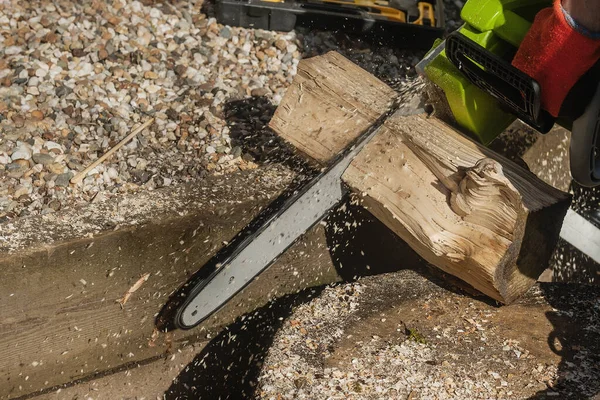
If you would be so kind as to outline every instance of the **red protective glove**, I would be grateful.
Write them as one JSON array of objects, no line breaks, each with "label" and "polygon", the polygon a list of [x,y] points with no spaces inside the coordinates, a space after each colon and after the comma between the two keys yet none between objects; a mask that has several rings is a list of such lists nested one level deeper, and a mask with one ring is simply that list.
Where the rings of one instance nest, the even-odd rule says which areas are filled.
[{"label": "red protective glove", "polygon": [[588,71],[600,58],[600,40],[585,35],[572,27],[565,17],[560,0],[555,0],[553,8],[545,8],[536,15],[534,22],[521,45],[512,63],[517,68],[536,80],[539,84],[541,89],[541,106],[554,116],[558,116],[562,103],[570,90],[584,73]]}]

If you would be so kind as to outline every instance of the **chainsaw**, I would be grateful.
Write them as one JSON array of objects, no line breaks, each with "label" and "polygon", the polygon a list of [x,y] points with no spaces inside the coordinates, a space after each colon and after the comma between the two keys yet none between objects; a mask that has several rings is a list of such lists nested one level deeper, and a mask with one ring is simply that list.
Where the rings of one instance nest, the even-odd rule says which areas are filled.
[{"label": "chainsaw", "polygon": [[[540,106],[540,88],[537,82],[511,65],[511,60],[528,30],[537,11],[551,3],[546,0],[469,0],[464,6],[461,16],[465,23],[458,31],[437,42],[417,66],[417,71],[432,84],[435,111],[446,109],[448,119],[444,118],[442,110],[439,115],[448,122],[455,122],[464,132],[486,146],[518,118],[542,133],[546,133],[557,123],[572,131],[570,164],[574,179],[586,186],[600,185],[600,91],[598,87],[600,68],[597,64],[581,79],[567,99],[571,106],[557,120]],[[402,104],[395,104],[322,172],[284,201],[276,202],[265,210],[193,276],[173,297],[174,302],[165,306],[169,314],[174,314],[173,325],[181,329],[191,329],[218,311],[266,269],[301,236],[326,216],[328,212],[342,201],[346,191],[341,184],[341,176],[352,160],[373,136],[389,115],[400,112],[414,113],[415,110],[403,109]],[[579,226],[570,237],[567,228],[561,236],[571,243],[576,242],[581,226],[591,225],[573,212],[578,219],[562,225],[568,227]],[[593,251],[599,261],[600,255]]]},{"label": "chainsaw", "polygon": [[541,88],[537,82],[511,64],[512,59],[531,26],[534,16],[543,8],[551,6],[551,0],[468,0],[460,13],[465,24],[443,40],[437,40],[433,48],[416,67],[418,73],[432,83],[433,105],[437,107],[466,133],[485,145],[491,142],[518,118],[542,134],[546,133],[557,123],[572,132],[570,146],[570,168],[573,179],[583,186],[592,187],[600,185],[600,73],[600,62],[596,63],[575,85],[566,98],[558,119],[540,106]]}]

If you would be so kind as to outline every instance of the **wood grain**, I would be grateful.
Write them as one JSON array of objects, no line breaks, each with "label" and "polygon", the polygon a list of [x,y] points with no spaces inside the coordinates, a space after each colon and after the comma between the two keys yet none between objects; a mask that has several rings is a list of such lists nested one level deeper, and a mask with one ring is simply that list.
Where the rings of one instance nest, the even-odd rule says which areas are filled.
[{"label": "wood grain", "polygon": [[[156,315],[168,299],[170,294],[254,217],[277,192],[272,183],[261,184],[259,180],[245,190],[236,189],[249,182],[244,174],[240,176],[220,177],[220,181],[230,183],[221,187],[207,180],[207,197],[199,209],[189,209],[183,217],[178,211],[139,226],[127,227],[47,245],[40,245],[12,254],[0,254],[0,294],[0,399],[24,396],[78,379],[84,379],[149,360],[174,351],[185,344],[207,339],[206,334],[228,324],[240,315],[262,305],[273,297],[339,279],[328,255],[322,227],[317,227],[266,272],[264,278],[252,284],[221,311],[194,331],[179,331],[171,336],[162,334],[152,342]],[[149,277],[122,308],[117,302],[141,276],[149,273]],[[198,192],[195,186],[188,195],[197,200]],[[183,196],[173,200],[185,204],[191,201]]]},{"label": "wood grain", "polygon": [[326,163],[340,152],[387,110],[395,97],[395,92],[375,77],[335,52],[329,52],[323,56],[302,60],[298,67],[298,73],[270,122],[270,127],[306,155],[322,163]]},{"label": "wood grain", "polygon": [[561,223],[569,204],[569,196],[543,183],[532,174],[500,156],[478,145],[439,120],[422,115],[408,116],[392,116],[378,134],[355,159],[342,178],[354,192],[359,193],[365,207],[403,239],[427,261],[447,272],[460,278],[487,295],[503,303],[511,303],[529,289],[545,268],[557,241]]}]

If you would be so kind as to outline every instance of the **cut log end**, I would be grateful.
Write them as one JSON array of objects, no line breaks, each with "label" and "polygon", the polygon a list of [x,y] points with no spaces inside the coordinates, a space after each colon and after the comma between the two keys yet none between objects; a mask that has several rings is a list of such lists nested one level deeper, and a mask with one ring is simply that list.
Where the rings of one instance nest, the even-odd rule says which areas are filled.
[{"label": "cut log end", "polygon": [[[545,268],[558,238],[561,222],[569,205],[569,196],[548,186],[537,185],[536,177],[507,160],[484,149],[435,119],[420,116],[392,116],[378,134],[355,159],[342,178],[354,192],[362,193],[363,204],[428,262],[447,272],[460,278],[485,294],[503,303],[510,303],[528,290]],[[523,185],[522,180],[531,181],[531,185]]]}]

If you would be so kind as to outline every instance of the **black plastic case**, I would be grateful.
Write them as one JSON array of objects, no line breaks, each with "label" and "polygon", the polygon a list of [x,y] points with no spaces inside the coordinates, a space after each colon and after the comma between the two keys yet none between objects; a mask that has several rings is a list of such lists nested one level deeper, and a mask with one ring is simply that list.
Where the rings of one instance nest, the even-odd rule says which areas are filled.
[{"label": "black plastic case", "polygon": [[299,26],[316,29],[335,30],[346,30],[365,38],[382,42],[392,42],[396,47],[419,48],[426,49],[430,48],[434,40],[442,36],[444,31],[443,0],[432,0],[436,21],[435,26],[419,25],[394,21],[365,11],[360,7],[355,7],[350,4],[335,4],[314,0],[300,1],[273,2],[257,0],[216,0],[216,18],[221,24],[249,28],[279,31],[290,31]]}]

